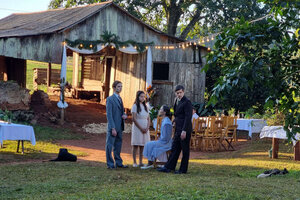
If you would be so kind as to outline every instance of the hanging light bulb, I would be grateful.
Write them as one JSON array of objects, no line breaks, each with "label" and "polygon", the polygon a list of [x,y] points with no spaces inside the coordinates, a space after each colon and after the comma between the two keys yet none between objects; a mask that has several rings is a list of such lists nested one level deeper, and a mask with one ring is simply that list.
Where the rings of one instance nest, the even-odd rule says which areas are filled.
[{"label": "hanging light bulb", "polygon": [[214,40],[214,37],[212,35],[211,40]]},{"label": "hanging light bulb", "polygon": [[202,41],[203,45],[205,41],[204,40],[203,38]]},{"label": "hanging light bulb", "polygon": [[92,44],[88,47],[92,48],[94,46]]},{"label": "hanging light bulb", "polygon": [[209,42],[209,38],[207,38],[207,42]]},{"label": "hanging light bulb", "polygon": [[210,51],[210,47],[208,47],[208,51]]},{"label": "hanging light bulb", "polygon": [[101,45],[102,48],[104,48],[104,45]]},{"label": "hanging light bulb", "polygon": [[82,48],[83,46],[83,44],[78,45]]}]

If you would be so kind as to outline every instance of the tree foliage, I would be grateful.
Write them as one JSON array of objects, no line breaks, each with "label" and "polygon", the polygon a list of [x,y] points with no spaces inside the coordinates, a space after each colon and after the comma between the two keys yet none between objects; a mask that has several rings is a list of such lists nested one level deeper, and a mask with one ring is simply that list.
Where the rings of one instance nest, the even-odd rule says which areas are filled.
[{"label": "tree foliage", "polygon": [[270,16],[263,20],[252,23],[243,19],[235,25],[224,30],[217,38],[214,51],[208,55],[208,63],[206,66],[206,70],[210,67],[219,67],[221,70],[221,74],[213,90],[210,102],[220,104],[226,109],[233,107],[240,111],[245,111],[254,106],[262,112],[266,109],[277,110],[285,114],[285,129],[288,133],[289,138],[293,137],[300,129],[299,125],[300,119],[300,59],[299,54],[300,50],[299,19],[300,8],[299,3],[293,3],[285,1],[275,1],[269,0],[264,2],[273,6],[272,11]]},{"label": "tree foliage", "polygon": [[[254,19],[263,16],[268,12],[269,8],[268,6],[258,3],[257,0],[177,0],[114,0],[114,2],[123,7],[133,15],[156,28],[174,36],[178,36],[184,39],[198,35],[208,34],[208,31],[218,31],[231,24],[234,24],[236,20],[242,17],[248,20]],[[106,0],[52,0],[49,5],[49,8],[72,7],[78,5],[90,4],[99,2],[103,2]]]}]

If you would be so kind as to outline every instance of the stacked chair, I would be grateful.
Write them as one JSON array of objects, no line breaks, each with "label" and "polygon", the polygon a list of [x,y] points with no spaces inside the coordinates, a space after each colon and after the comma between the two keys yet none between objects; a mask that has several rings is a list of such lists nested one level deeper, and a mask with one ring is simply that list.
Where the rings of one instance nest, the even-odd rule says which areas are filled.
[{"label": "stacked chair", "polygon": [[222,148],[226,150],[234,149],[232,143],[237,141],[236,131],[237,133],[237,117],[225,116],[221,117],[211,116],[209,117],[200,117],[197,119],[193,119],[193,131],[191,137],[191,149],[197,150],[208,151],[218,151]]}]

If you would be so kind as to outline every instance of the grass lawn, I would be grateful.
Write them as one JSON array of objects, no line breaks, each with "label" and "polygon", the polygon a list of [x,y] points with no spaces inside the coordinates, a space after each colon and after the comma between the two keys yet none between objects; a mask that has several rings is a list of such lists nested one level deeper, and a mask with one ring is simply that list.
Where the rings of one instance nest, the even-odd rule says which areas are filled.
[{"label": "grass lawn", "polygon": [[[111,170],[106,169],[105,163],[95,162],[82,162],[76,163],[60,162],[55,162],[11,164],[0,164],[0,199],[231,199],[300,199],[300,162],[296,162],[292,160],[292,149],[290,145],[280,144],[280,150],[279,159],[273,160],[269,159],[267,151],[271,145],[271,141],[256,141],[240,150],[229,153],[209,153],[202,159],[195,159],[190,161],[189,173],[185,175],[180,175],[160,173],[152,169],[143,171],[135,168]],[[290,173],[282,176],[276,176],[257,180],[256,176],[266,170],[273,168],[287,168]],[[40,149],[46,149],[41,144],[37,146],[36,152]],[[44,137],[50,137],[50,134]],[[54,140],[58,133],[55,137],[51,136]]]}]

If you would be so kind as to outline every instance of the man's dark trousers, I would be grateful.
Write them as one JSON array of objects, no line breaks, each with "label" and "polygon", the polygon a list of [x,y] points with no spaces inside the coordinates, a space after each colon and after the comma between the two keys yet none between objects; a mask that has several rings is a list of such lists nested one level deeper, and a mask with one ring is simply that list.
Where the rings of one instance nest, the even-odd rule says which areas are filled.
[{"label": "man's dark trousers", "polygon": [[[167,163],[165,164],[165,168],[167,168],[171,170],[175,170],[178,159],[181,152],[181,150],[183,154],[182,156],[181,165],[179,171],[186,174],[188,167],[190,148],[190,141],[192,129],[192,125],[191,121],[192,117],[192,105],[190,100],[184,96],[183,97],[179,102],[175,101],[174,107],[175,121],[174,119],[175,125],[175,132],[172,145],[172,149],[171,150],[172,152]],[[182,131],[186,131],[186,138],[182,141],[181,136]]]}]

